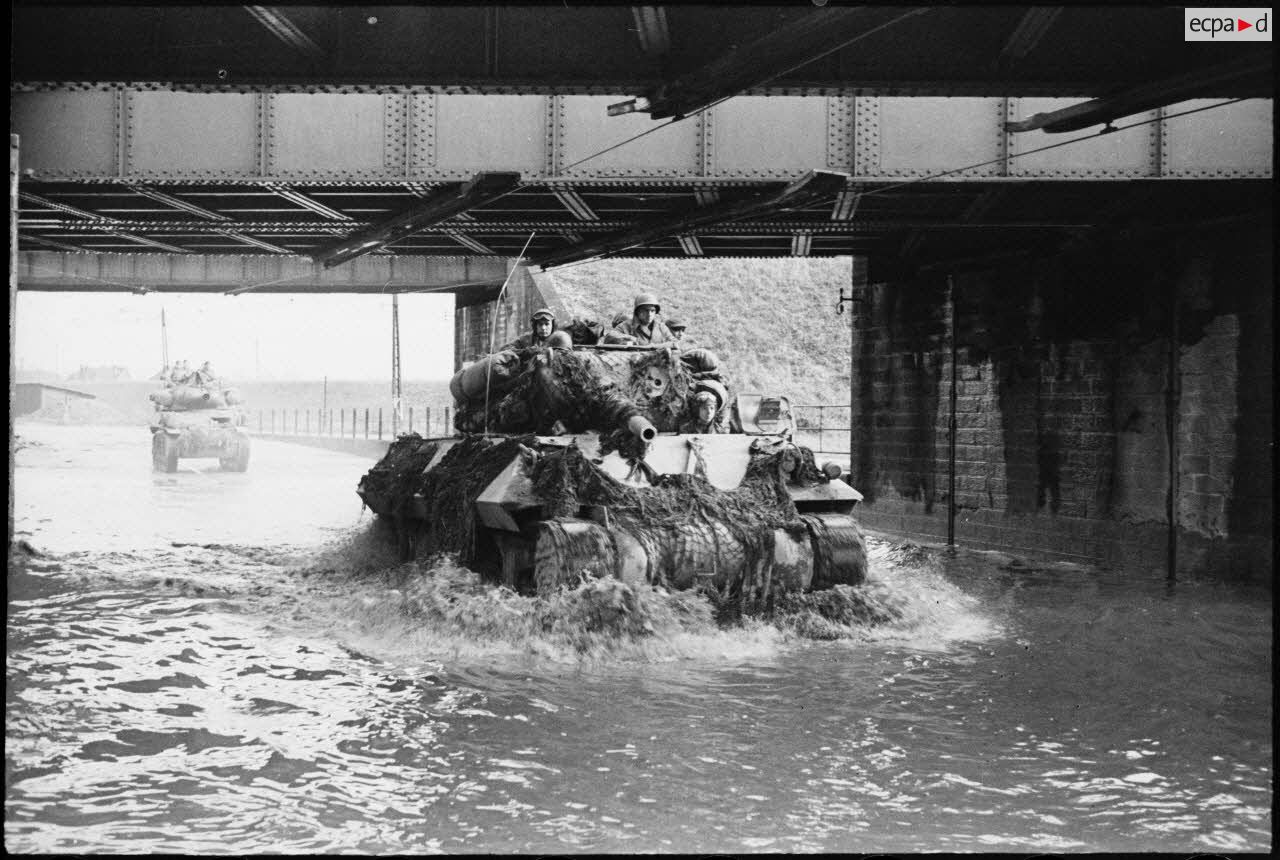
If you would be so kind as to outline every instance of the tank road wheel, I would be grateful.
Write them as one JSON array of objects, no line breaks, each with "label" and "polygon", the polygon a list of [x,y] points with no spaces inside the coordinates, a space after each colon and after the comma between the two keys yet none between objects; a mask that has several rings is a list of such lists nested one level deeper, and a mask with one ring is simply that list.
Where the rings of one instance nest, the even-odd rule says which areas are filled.
[{"label": "tank road wheel", "polygon": [[249,463],[250,445],[247,438],[240,438],[236,442],[230,457],[220,458],[220,465],[223,471],[246,472]]},{"label": "tank road wheel", "polygon": [[153,434],[153,468],[158,471],[173,473],[177,471],[178,463],[178,452],[177,441],[164,432],[160,431]]}]

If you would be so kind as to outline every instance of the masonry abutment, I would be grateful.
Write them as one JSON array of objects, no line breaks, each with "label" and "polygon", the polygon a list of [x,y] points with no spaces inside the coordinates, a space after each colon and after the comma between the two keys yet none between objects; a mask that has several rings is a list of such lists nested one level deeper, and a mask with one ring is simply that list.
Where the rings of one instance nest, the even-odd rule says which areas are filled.
[{"label": "masonry abutment", "polygon": [[[859,515],[872,528],[906,537],[1106,564],[1153,577],[1271,579],[1272,491],[1272,255],[1269,224],[1245,231],[1197,231],[1142,240],[1112,238],[1054,256],[955,276],[949,290],[937,278],[917,276],[872,285],[855,318],[853,387],[858,410],[852,460],[855,484],[865,496]],[[950,403],[939,403],[940,374],[955,371],[954,433]],[[943,483],[954,491],[946,512],[935,509]],[[953,366],[946,367],[946,354],[955,343]]]}]

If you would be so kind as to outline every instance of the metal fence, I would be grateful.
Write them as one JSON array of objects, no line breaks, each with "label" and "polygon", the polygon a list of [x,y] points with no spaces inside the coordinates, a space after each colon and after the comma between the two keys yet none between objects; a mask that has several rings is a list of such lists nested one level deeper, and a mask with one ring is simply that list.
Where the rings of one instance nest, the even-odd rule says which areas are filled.
[{"label": "metal fence", "polygon": [[453,435],[452,406],[427,406],[420,409],[410,406],[401,411],[401,427],[394,428],[390,409],[361,408],[289,410],[283,409],[257,410],[256,423],[257,431],[264,434],[335,437],[357,439],[391,440],[397,430],[402,433],[417,432],[425,437]]},{"label": "metal fence", "polygon": [[[258,432],[283,435],[296,435],[391,440],[394,434],[390,409],[345,408],[334,410],[289,410],[283,409],[257,410],[256,422]],[[850,455],[851,406],[839,404],[793,405],[792,410],[796,420],[795,442],[811,448],[819,459],[836,457],[847,461]],[[453,410],[451,406],[427,405],[420,408],[408,407],[402,411],[400,432],[417,432],[426,437],[453,435]]]},{"label": "metal fence", "polygon": [[850,434],[852,423],[852,408],[845,404],[820,404],[816,405],[792,405],[792,411],[796,421],[795,442],[813,449],[817,460],[832,459],[847,462],[851,456],[850,443]]}]

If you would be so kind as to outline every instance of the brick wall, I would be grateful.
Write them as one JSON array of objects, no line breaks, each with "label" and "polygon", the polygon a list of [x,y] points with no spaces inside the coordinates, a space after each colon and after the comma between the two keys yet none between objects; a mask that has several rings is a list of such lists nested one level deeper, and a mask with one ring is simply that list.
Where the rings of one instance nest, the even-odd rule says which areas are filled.
[{"label": "brick wall", "polygon": [[854,482],[865,497],[860,516],[869,527],[927,539],[945,539],[950,502],[948,466],[952,335],[956,345],[955,534],[961,545],[1092,560],[1156,576],[1165,576],[1170,549],[1169,500],[1172,486],[1178,575],[1271,578],[1273,387],[1273,295],[1270,233],[1259,229],[1215,238],[1205,235],[1121,242],[979,273],[871,285],[854,311]]}]

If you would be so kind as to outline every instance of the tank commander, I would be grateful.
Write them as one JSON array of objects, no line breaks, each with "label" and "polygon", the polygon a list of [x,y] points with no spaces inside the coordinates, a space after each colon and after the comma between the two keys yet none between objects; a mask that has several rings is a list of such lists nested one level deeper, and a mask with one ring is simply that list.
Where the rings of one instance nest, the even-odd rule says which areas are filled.
[{"label": "tank commander", "polygon": [[613,334],[621,334],[631,338],[631,343],[642,345],[653,345],[673,342],[676,340],[665,324],[658,318],[661,310],[659,300],[652,294],[640,294],[635,297],[633,315],[630,319],[615,327]]},{"label": "tank commander", "polygon": [[217,379],[215,372],[213,370],[210,362],[206,360],[195,373],[195,383],[202,386],[209,386],[215,384]]},{"label": "tank commander", "polygon": [[665,323],[673,338],[677,342],[683,339],[687,325],[682,321],[674,319],[669,319]]},{"label": "tank commander", "polygon": [[555,317],[552,311],[546,308],[541,308],[534,311],[531,317],[532,331],[515,339],[502,347],[499,351],[517,351],[534,347],[543,346],[551,334],[555,326]]},{"label": "tank commander", "polygon": [[716,380],[699,380],[695,385],[688,401],[688,415],[679,427],[679,432],[691,434],[714,434],[730,432],[722,419],[728,399],[727,389]]}]

